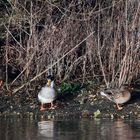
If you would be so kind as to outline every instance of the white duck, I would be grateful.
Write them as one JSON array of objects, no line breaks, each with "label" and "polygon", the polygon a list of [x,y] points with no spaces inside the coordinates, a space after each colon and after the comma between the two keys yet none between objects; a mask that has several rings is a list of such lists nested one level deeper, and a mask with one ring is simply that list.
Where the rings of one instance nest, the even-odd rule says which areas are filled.
[{"label": "white duck", "polygon": [[42,87],[42,88],[39,93],[38,96],[38,98],[41,103],[40,111],[44,111],[45,109],[44,104],[51,103],[51,105],[50,109],[54,109],[54,106],[53,101],[56,99],[57,95],[57,94],[54,87],[54,79],[50,74],[47,78],[47,83],[45,87]]}]

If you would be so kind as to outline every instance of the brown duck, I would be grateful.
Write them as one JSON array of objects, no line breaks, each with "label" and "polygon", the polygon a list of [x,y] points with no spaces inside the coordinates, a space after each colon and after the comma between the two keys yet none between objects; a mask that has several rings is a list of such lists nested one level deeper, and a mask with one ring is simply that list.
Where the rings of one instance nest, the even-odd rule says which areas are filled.
[{"label": "brown duck", "polygon": [[121,104],[125,103],[130,100],[131,96],[130,90],[133,89],[127,86],[122,86],[121,88],[117,89],[113,89],[102,91],[100,93],[101,95],[109,99],[109,100],[114,102],[115,104],[116,102],[117,108],[118,110],[122,110],[124,108],[118,105]]}]

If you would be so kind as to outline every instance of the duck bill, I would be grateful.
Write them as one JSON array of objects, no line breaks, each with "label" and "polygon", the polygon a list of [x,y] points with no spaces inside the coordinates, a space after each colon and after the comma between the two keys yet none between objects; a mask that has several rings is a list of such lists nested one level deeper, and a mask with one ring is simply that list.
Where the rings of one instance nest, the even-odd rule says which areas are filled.
[{"label": "duck bill", "polygon": [[107,94],[103,92],[100,92],[101,95],[112,101],[111,97]]},{"label": "duck bill", "polygon": [[51,85],[51,81],[52,80],[48,79],[47,86],[50,87]]}]

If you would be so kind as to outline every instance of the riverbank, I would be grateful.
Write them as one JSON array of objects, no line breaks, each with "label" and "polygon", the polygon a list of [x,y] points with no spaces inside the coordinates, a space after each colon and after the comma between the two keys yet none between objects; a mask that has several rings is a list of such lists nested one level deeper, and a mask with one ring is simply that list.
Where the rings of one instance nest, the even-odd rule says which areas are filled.
[{"label": "riverbank", "polygon": [[90,88],[88,89],[85,88],[75,93],[68,93],[62,96],[58,96],[58,98],[55,102],[56,108],[53,110],[49,110],[49,106],[46,106],[46,111],[42,112],[39,109],[40,104],[38,101],[37,97],[37,93],[34,93],[33,89],[28,94],[29,90],[27,93],[20,93],[13,95],[11,95],[3,90],[1,90],[0,103],[0,117],[9,117],[13,116],[18,117],[39,118],[48,118],[46,119],[55,118],[140,118],[140,94],[138,91],[134,91],[130,94],[132,94],[131,100],[128,103],[123,105],[123,109],[121,110],[117,110],[116,105],[108,100],[101,97],[98,93],[98,92]]}]

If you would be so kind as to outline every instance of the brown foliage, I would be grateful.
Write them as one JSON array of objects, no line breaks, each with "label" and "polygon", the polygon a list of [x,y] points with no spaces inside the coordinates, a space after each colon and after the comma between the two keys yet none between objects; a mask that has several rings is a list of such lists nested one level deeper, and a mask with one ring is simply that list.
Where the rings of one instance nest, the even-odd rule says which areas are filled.
[{"label": "brown foliage", "polygon": [[140,72],[140,50],[139,31],[140,23],[139,18],[140,8],[139,0],[122,2],[123,1],[112,0],[111,2],[103,3],[98,2],[93,6],[88,7],[80,3],[74,3],[74,1],[69,2],[65,6],[56,2],[51,3],[48,1],[39,1],[33,2],[26,1],[23,3],[17,0],[15,4],[11,3],[12,11],[8,18],[8,22],[3,24],[7,32],[6,35],[6,45],[4,46],[3,59],[3,63],[7,65],[13,65],[22,71],[17,78],[10,84],[13,84],[16,80],[20,79],[19,88],[15,90],[15,92],[26,85],[32,82],[32,81],[45,80],[47,74],[54,74],[61,82],[68,80],[82,79],[81,82],[91,79],[97,80],[101,82],[104,81],[107,87],[112,86],[120,86],[125,83],[129,84],[134,79],[135,79]]}]

